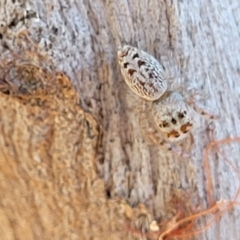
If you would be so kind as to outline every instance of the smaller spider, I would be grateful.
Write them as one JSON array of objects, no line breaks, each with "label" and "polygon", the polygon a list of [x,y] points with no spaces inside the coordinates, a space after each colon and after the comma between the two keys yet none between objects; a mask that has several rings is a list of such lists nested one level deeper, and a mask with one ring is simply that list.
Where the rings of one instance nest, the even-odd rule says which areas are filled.
[{"label": "smaller spider", "polygon": [[[168,141],[173,142],[184,139],[190,132],[194,125],[193,117],[191,109],[192,108],[200,114],[212,119],[216,117],[216,116],[205,111],[203,107],[193,101],[192,99],[186,100],[180,93],[168,90],[168,83],[166,79],[166,75],[164,69],[161,65],[155,58],[144,51],[128,45],[118,47],[118,60],[122,74],[126,83],[133,92],[145,100],[152,102],[151,112],[155,123],[158,128],[163,134]],[[170,150],[172,150],[169,144],[163,141],[158,144],[165,145]]]}]

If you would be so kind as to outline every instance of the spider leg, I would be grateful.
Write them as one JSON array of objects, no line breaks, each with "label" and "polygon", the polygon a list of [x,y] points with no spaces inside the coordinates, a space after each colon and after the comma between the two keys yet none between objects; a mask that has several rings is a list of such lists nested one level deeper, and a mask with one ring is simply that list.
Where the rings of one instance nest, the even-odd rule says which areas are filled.
[{"label": "spider leg", "polygon": [[164,139],[159,136],[158,135],[156,130],[154,133],[153,131],[150,135],[151,140],[158,145],[159,145],[165,149],[173,153],[182,158],[187,159],[189,160],[191,156],[190,154],[183,150],[177,147],[175,144]]},{"label": "spider leg", "polygon": [[208,119],[216,119],[220,117],[215,113],[214,113],[208,108],[199,102],[197,101],[195,101],[192,97],[186,100],[186,102],[198,113]]}]

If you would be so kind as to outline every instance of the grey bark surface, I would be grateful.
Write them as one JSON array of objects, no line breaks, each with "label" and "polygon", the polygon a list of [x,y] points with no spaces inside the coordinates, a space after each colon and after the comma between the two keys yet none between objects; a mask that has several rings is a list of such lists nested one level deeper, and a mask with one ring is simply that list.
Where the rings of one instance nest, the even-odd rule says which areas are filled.
[{"label": "grey bark surface", "polygon": [[[141,107],[144,102],[128,89],[121,75],[117,60],[117,45],[127,43],[147,51],[161,61],[173,82],[171,87],[185,93],[188,88],[195,88],[206,97],[205,103],[218,111],[220,118],[212,122],[215,140],[240,135],[239,115],[240,109],[238,102],[240,93],[239,69],[240,35],[240,2],[236,0],[214,1],[184,1],[152,0],[126,1],[122,0],[104,1],[99,0],[91,1],[29,1],[23,3],[8,1],[0,1],[0,54],[13,49],[20,32],[27,30],[32,40],[53,59],[57,70],[65,72],[71,79],[80,97],[80,104],[86,113],[93,116],[99,126],[98,144],[94,143],[89,152],[90,158],[94,159],[97,171],[91,174],[90,182],[97,178],[103,179],[104,185],[100,184],[102,192],[99,196],[106,201],[112,201],[118,196],[134,208],[140,203],[144,203],[155,220],[167,219],[172,213],[169,203],[174,189],[183,190],[199,197],[202,209],[208,207],[203,166],[203,150],[211,140],[208,128],[209,122],[196,114],[196,127],[193,132],[194,143],[191,149],[191,160],[186,160],[149,141],[148,137],[141,125]],[[42,223],[41,228],[45,235],[41,235],[39,228],[35,236],[30,234],[24,238],[18,236],[27,223],[23,219],[22,226],[7,223],[9,235],[4,228],[0,228],[6,239],[56,239],[107,239],[105,234],[101,236],[101,227],[94,236],[94,228],[81,236],[81,232],[76,232],[70,219],[64,219],[64,215],[58,214],[61,221],[66,220],[64,227],[60,224],[59,229],[72,231],[72,235],[56,235],[52,238],[47,235],[46,226]],[[232,198],[238,186],[237,178],[216,154],[212,156],[211,164],[215,191],[214,196],[216,200]],[[240,239],[239,224],[239,210],[235,209],[228,213],[209,230],[195,239]],[[226,149],[227,156],[239,167],[238,156],[240,149],[236,144]],[[119,234],[121,228],[110,224],[109,230],[117,233],[108,235],[109,239],[129,239],[123,233]],[[93,219],[84,224],[91,226],[96,220],[108,222],[108,211],[94,215]],[[66,213],[76,220],[81,208],[66,209]],[[1,208],[3,223],[8,221],[7,206],[5,201]],[[151,124],[151,116],[146,114],[146,124]],[[1,114],[7,119],[11,118],[11,114],[8,115],[1,110]],[[186,148],[188,143],[183,143],[180,147]],[[57,201],[57,196],[52,196],[52,201]],[[108,226],[104,226],[102,232],[107,231]],[[70,177],[72,173],[68,173],[65,180]],[[79,205],[76,196],[74,204]],[[5,108],[9,104],[6,99]],[[109,214],[114,215],[114,209]],[[79,173],[85,175],[84,170]],[[82,157],[87,158],[83,152]]]}]

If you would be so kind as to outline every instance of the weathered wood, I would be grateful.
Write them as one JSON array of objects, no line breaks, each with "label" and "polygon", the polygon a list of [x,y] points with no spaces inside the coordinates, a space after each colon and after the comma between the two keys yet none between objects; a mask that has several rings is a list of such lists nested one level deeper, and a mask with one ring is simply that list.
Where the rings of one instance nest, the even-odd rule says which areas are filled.
[{"label": "weathered wood", "polygon": [[[197,128],[193,131],[194,143],[191,149],[191,159],[187,161],[153,143],[149,146],[149,139],[145,131],[141,131],[140,109],[143,102],[126,87],[117,64],[116,54],[117,44],[129,43],[145,50],[152,54],[163,63],[173,80],[172,88],[180,90],[185,94],[187,87],[199,89],[200,93],[208,97],[205,103],[218,110],[221,117],[212,123],[215,139],[239,135],[239,107],[238,100],[240,92],[238,53],[240,49],[239,36],[240,4],[238,0],[221,2],[215,1],[141,1],[101,1],[27,1],[23,4],[1,1],[0,6],[0,50],[1,56],[17,45],[18,33],[27,30],[32,40],[53,59],[57,70],[66,72],[74,84],[80,97],[81,108],[74,102],[69,101],[62,110],[60,106],[66,102],[62,99],[54,103],[54,109],[60,108],[57,113],[61,118],[65,118],[65,112],[72,113],[71,120],[66,118],[59,124],[54,111],[50,108],[38,109],[30,107],[10,96],[1,95],[0,109],[1,113],[1,134],[0,147],[1,183],[0,187],[1,203],[0,214],[1,220],[0,235],[7,239],[125,239],[132,236],[124,228],[125,215],[120,203],[114,197],[120,197],[133,206],[143,202],[157,221],[171,216],[173,209],[168,206],[174,189],[180,189],[200,198],[201,207],[207,207],[207,202],[203,166],[203,150],[210,139],[207,121],[196,115]],[[221,199],[230,199],[234,194],[237,187],[237,180],[231,170],[224,165],[219,156],[215,154],[212,164],[216,200]],[[198,239],[239,239],[239,211],[235,210],[225,215],[212,229],[201,235]],[[237,144],[226,150],[228,156],[238,166],[237,156],[240,150]],[[152,125],[150,115],[145,124]],[[39,113],[44,120],[36,122]],[[34,115],[29,117],[30,108]],[[124,201],[124,208],[128,208]]]}]

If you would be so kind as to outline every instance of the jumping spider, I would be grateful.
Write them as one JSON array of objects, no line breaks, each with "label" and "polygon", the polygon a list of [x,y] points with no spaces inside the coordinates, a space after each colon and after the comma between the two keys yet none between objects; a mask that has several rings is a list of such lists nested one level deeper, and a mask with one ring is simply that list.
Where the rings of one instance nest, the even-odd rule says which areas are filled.
[{"label": "jumping spider", "polygon": [[123,77],[126,83],[133,92],[145,100],[152,102],[151,112],[155,123],[157,127],[163,134],[167,141],[162,140],[157,142],[160,144],[167,147],[169,150],[173,150],[171,143],[177,141],[181,140],[188,136],[194,124],[191,108],[200,114],[212,119],[216,117],[216,116],[205,111],[203,107],[191,100],[186,100],[180,93],[168,90],[168,85],[164,68],[161,65],[155,58],[144,51],[128,45],[123,45],[118,48],[118,60]]}]

